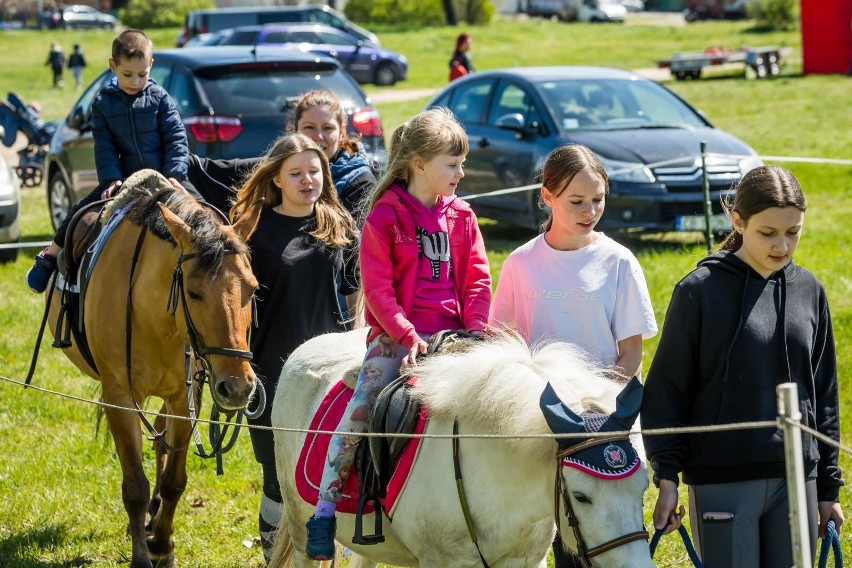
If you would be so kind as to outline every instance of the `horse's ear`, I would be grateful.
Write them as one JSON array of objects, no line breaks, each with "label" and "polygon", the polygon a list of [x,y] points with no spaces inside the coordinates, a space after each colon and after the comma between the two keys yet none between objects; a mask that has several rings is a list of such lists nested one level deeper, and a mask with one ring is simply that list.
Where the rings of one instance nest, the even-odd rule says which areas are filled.
[{"label": "horse's ear", "polygon": [[628,430],[631,428],[639,413],[643,397],[643,387],[638,377],[634,376],[624,387],[616,399],[616,409],[612,416]]},{"label": "horse's ear", "polygon": [[235,232],[243,241],[247,241],[257,226],[264,201],[264,198],[259,198],[244,212],[233,226]]},{"label": "horse's ear", "polygon": [[575,413],[566,405],[562,401],[549,382],[548,382],[540,398],[540,408],[544,416],[551,431],[556,434],[572,434],[586,431],[583,418]]},{"label": "horse's ear", "polygon": [[159,201],[157,204],[161,211],[165,223],[168,230],[177,242],[180,248],[185,251],[191,249],[191,228],[181,219],[162,204]]}]

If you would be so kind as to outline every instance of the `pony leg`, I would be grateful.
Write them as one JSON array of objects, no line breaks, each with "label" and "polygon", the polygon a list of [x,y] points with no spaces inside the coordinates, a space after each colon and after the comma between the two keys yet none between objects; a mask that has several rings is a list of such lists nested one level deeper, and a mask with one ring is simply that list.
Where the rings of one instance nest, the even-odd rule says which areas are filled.
[{"label": "pony leg", "polygon": [[[145,525],[145,515],[149,500],[149,484],[142,467],[142,444],[139,420],[133,413],[112,408],[106,408],[105,412],[122,468],[122,493],[123,503],[129,519],[128,531],[132,542],[132,554],[130,568],[152,568],[146,540]],[[107,403],[132,407],[131,400],[119,400],[110,396],[104,388],[104,399]]]},{"label": "pony leg", "polygon": [[[156,466],[155,471],[155,482],[148,508],[148,514],[149,522],[146,526],[146,530],[150,537],[151,527],[151,522],[158,512],[161,502],[160,489],[161,477],[167,454],[163,446],[159,441],[154,441],[153,446],[155,453]],[[166,428],[166,419],[161,415],[166,412],[165,405],[161,408],[161,414],[156,417],[153,425],[156,431],[161,432]]]},{"label": "pony leg", "polygon": [[[167,420],[166,441],[174,447],[181,446],[178,450],[168,453],[164,452],[161,444],[157,443],[158,457],[157,467],[158,473],[156,492],[160,500],[159,506],[150,523],[151,534],[148,540],[148,548],[152,558],[161,567],[171,566],[174,562],[174,542],[172,538],[174,527],[173,523],[176,510],[187,484],[186,463],[188,450],[186,443],[191,431],[190,423],[183,420]],[[181,409],[164,403],[162,411],[177,415],[181,414]]]}]

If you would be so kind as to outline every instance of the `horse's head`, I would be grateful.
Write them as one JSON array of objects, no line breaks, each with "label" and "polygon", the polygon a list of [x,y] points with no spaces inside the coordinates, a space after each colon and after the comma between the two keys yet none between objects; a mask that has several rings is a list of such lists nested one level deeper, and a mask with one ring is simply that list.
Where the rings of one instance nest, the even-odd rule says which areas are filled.
[{"label": "horse's head", "polygon": [[[584,412],[582,416],[575,414],[559,397],[549,383],[541,395],[540,406],[552,431],[557,434],[597,434],[588,438],[576,437],[557,439],[559,446],[557,456],[559,473],[557,482],[565,513],[557,520],[563,542],[577,553],[586,567],[637,568],[653,567],[647,543],[647,534],[643,525],[643,495],[648,486],[647,470],[625,432],[630,430],[638,414],[642,396],[642,385],[635,377],[625,387],[617,398],[615,411],[611,414]],[[611,436],[597,437],[611,431]]]},{"label": "horse's head", "polygon": [[253,296],[258,284],[251,269],[246,241],[254,230],[260,215],[261,203],[257,202],[231,227],[219,222],[207,222],[194,226],[158,202],[167,229],[177,243],[180,253],[175,269],[170,302],[173,307],[179,330],[186,333],[185,341],[194,348],[200,365],[209,367],[210,385],[214,403],[224,411],[241,410],[248,405],[255,391],[256,377],[250,365],[251,354],[248,347],[249,333],[253,318]]}]

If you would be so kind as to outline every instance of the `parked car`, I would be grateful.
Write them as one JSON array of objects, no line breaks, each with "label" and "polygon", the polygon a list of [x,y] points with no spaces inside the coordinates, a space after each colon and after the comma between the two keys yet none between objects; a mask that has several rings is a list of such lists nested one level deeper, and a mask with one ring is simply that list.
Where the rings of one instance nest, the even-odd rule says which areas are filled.
[{"label": "parked car", "polygon": [[116,24],[116,18],[112,15],[101,12],[89,6],[83,5],[68,5],[63,9],[62,16],[62,27],[69,29],[82,29],[86,28],[109,29],[114,29]]},{"label": "parked car", "polygon": [[193,37],[200,34],[214,32],[235,27],[276,23],[314,23],[328,25],[349,33],[357,38],[376,46],[381,45],[378,37],[371,32],[349,21],[345,15],[325,5],[302,5],[296,6],[238,7],[193,10],[187,14],[183,28],[176,39],[176,47],[182,47]]},{"label": "parked car", "polygon": [[[734,185],[744,173],[763,163],[746,143],[713,126],[700,112],[662,85],[626,71],[605,68],[568,66],[517,68],[480,72],[450,83],[426,107],[449,107],[462,123],[470,139],[470,150],[465,163],[467,175],[459,186],[459,195],[474,196],[499,189],[535,184],[547,153],[566,143],[584,143],[600,157],[609,175],[610,189],[601,229],[697,230],[703,227],[703,200],[700,143],[706,140],[714,229],[720,231],[730,227],[721,209],[720,198],[732,194]],[[540,224],[544,214],[538,206],[538,191],[521,192],[473,199],[470,204],[483,215],[532,228]]]},{"label": "parked car", "polygon": [[[617,0],[527,0],[523,9],[527,14],[555,18],[566,21],[576,20],[584,22],[624,22],[628,8]],[[627,2],[641,2],[641,0],[627,0]]]},{"label": "parked car", "polygon": [[[381,120],[378,113],[359,86],[340,66],[336,60],[316,54],[298,51],[240,46],[224,46],[175,49],[155,52],[151,77],[166,88],[174,100],[186,128],[191,152],[203,157],[231,159],[261,156],[285,128],[294,101],[302,94],[316,88],[329,89],[341,99],[350,117],[349,129],[351,134],[360,136],[365,149],[374,163],[381,164],[386,160]],[[97,184],[91,127],[91,107],[98,91],[114,77],[107,68],[88,86],[52,138],[46,161],[48,204],[54,228],[61,222],[71,205],[90,192]]]},{"label": "parked car", "polygon": [[[0,244],[18,243],[20,235],[19,221],[20,209],[20,187],[18,179],[13,169],[1,154],[0,157]],[[0,249],[0,262],[12,262],[18,257],[18,248]],[[3,134],[3,130],[0,126],[0,138]]]},{"label": "parked car", "polygon": [[626,8],[627,12],[641,12],[645,10],[645,5],[643,0],[619,0],[620,3]]},{"label": "parked car", "polygon": [[381,86],[389,86],[406,79],[408,64],[405,56],[367,43],[346,32],[325,25],[313,24],[273,24],[262,26],[249,26],[220,31],[221,37],[208,40],[216,45],[261,45],[294,48],[323,54],[337,59],[343,68],[361,84],[372,83]]}]

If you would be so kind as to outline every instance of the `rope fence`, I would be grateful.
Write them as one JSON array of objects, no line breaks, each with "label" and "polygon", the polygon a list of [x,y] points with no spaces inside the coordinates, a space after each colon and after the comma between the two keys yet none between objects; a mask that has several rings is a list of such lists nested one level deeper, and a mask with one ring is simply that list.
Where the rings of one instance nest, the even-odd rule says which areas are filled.
[{"label": "rope fence", "polygon": [[[852,159],[823,158],[815,157],[787,156],[758,156],[714,153],[710,152],[706,154],[708,158],[742,159],[751,158],[757,158],[765,161],[778,162],[807,163],[852,166]],[[472,195],[460,196],[464,200],[470,201],[487,197],[491,197],[538,190],[541,186],[540,182],[526,185],[496,190]],[[683,157],[646,164],[640,164],[607,172],[610,176],[627,173],[637,169],[650,169],[679,164],[687,164]],[[41,241],[37,242],[25,241],[14,243],[0,243],[0,250],[13,249],[42,249],[49,245],[51,241]]]}]

